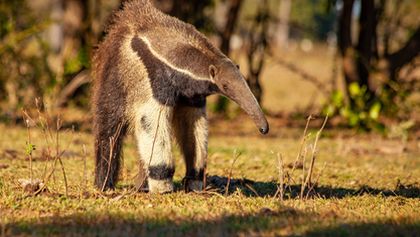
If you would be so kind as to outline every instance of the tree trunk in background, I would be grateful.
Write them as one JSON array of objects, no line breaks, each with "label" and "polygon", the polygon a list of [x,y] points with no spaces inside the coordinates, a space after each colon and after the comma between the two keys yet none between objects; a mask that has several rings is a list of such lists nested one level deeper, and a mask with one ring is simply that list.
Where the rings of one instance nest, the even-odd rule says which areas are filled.
[{"label": "tree trunk in background", "polygon": [[[7,108],[11,111],[15,110],[18,107],[19,99],[17,92],[18,92],[18,88],[17,81],[15,80],[7,80],[5,83],[5,89],[7,100]],[[14,116],[16,115],[11,115]]]},{"label": "tree trunk in background", "polygon": [[339,23],[338,41],[340,52],[342,56],[342,64],[344,76],[346,87],[346,91],[347,97],[350,103],[352,103],[349,95],[348,86],[350,83],[358,81],[357,71],[355,63],[354,64],[355,51],[352,44],[352,21],[354,0],[348,0],[343,2],[343,9],[342,7]]},{"label": "tree trunk in background", "polygon": [[268,34],[270,19],[270,13],[268,4],[268,0],[263,0],[260,5],[257,14],[253,20],[251,27],[248,33],[248,37],[246,40],[248,45],[246,50],[247,52],[248,72],[248,76],[247,81],[250,88],[259,103],[261,103],[263,91],[260,82],[260,77],[263,70],[267,53],[269,35]]},{"label": "tree trunk in background", "polygon": [[261,104],[262,96],[262,88],[260,82],[260,74],[252,73],[249,75],[248,76],[247,81],[252,93],[253,93],[259,104],[260,102]]},{"label": "tree trunk in background", "polygon": [[56,85],[54,85],[50,82],[45,84],[44,87],[53,87],[52,90],[44,89],[40,96],[42,96],[44,104],[49,106],[54,105],[54,101],[56,97],[60,92],[60,86],[63,81],[63,65],[64,65],[62,52],[64,47],[64,32],[65,30],[63,24],[64,8],[64,4],[63,0],[50,0],[51,8],[50,18],[52,22],[47,31],[47,36],[45,39],[51,49],[48,53],[48,64],[52,72],[53,72]]},{"label": "tree trunk in background", "polygon": [[280,2],[278,14],[278,19],[279,21],[277,31],[277,46],[280,48],[287,48],[288,46],[289,34],[289,20],[291,12],[292,5],[292,1],[290,0],[281,0]]},{"label": "tree trunk in background", "polygon": [[374,93],[369,85],[369,76],[372,69],[371,63],[371,59],[376,49],[374,49],[375,44],[374,43],[376,27],[375,22],[375,7],[374,0],[362,0],[361,3],[361,12],[359,20],[359,35],[357,47],[356,61],[358,74],[358,82],[360,87],[365,86],[368,90],[368,96],[370,97]]},{"label": "tree trunk in background", "polygon": [[48,43],[51,48],[53,52],[52,53],[58,54],[61,50],[63,46],[63,27],[62,23],[63,13],[63,5],[64,5],[62,0],[53,0],[51,4],[52,6],[51,15],[51,19],[53,22],[49,28],[48,33],[48,38],[47,36]]},{"label": "tree trunk in background", "polygon": [[244,0],[230,0],[230,6],[226,17],[227,17],[226,25],[221,33],[221,44],[220,48],[223,53],[228,56],[229,56],[230,52],[230,42],[235,29],[239,14],[243,1]]},{"label": "tree trunk in background", "polygon": [[[222,31],[220,37],[221,35],[221,44],[220,48],[223,53],[228,56],[229,56],[230,52],[230,45],[231,39],[235,29],[239,14],[243,1],[244,0],[230,0],[229,11],[228,9],[227,16],[227,20],[223,30]],[[226,113],[228,102],[227,98],[223,97],[224,96],[219,96],[216,103],[215,110],[218,113]]]}]

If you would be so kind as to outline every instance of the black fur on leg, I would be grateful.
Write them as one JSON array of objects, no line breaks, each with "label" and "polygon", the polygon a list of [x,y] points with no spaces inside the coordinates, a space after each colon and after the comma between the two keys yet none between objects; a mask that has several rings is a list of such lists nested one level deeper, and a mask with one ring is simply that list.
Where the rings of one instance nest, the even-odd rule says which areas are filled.
[{"label": "black fur on leg", "polygon": [[118,88],[118,84],[114,85],[109,81],[105,81],[97,90],[95,96],[94,130],[95,140],[95,153],[96,159],[95,182],[95,186],[102,191],[109,189],[113,189],[118,179],[118,175],[120,166],[120,159],[124,136],[125,136],[127,129],[127,124],[124,118],[125,104],[125,97],[122,88]]},{"label": "black fur on leg", "polygon": [[165,165],[157,165],[153,166],[150,166],[149,169],[149,178],[156,180],[160,180],[171,179],[173,176],[175,171],[174,167],[172,167]]},{"label": "black fur on leg", "polygon": [[127,105],[127,92],[122,82],[124,77],[119,73],[118,63],[121,57],[120,53],[121,40],[116,40],[118,36],[125,33],[127,28],[121,27],[119,31],[109,35],[111,39],[103,43],[101,47],[96,53],[94,63],[94,75],[95,77],[93,91],[93,112],[94,116],[93,120],[94,126],[93,131],[95,138],[95,157],[96,161],[95,176],[95,186],[100,190],[113,189],[118,179],[118,174],[120,166],[120,159],[123,142],[127,129],[127,121],[125,117],[124,118]]},{"label": "black fur on leg", "polygon": [[121,123],[109,130],[105,128],[107,126],[99,125],[103,127],[102,130],[98,131],[95,142],[96,167],[95,174],[95,185],[99,190],[103,191],[114,188],[117,181],[120,167],[121,152],[123,143],[123,139],[125,135],[126,131],[126,126]]},{"label": "black fur on leg", "polygon": [[195,180],[201,180],[201,182],[204,178],[204,168],[202,168],[198,170],[194,169],[187,170],[186,176],[185,177],[186,179]]}]

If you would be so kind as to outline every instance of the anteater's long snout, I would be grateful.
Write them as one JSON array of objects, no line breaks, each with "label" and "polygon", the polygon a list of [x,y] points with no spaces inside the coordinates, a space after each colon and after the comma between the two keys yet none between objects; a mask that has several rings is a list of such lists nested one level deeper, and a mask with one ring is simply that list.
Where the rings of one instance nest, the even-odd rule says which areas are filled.
[{"label": "anteater's long snout", "polygon": [[265,116],[260,106],[255,97],[252,93],[244,79],[241,78],[240,80],[236,80],[232,82],[226,84],[221,88],[222,94],[226,96],[237,103],[254,121],[261,134],[267,134],[269,131],[269,125]]}]

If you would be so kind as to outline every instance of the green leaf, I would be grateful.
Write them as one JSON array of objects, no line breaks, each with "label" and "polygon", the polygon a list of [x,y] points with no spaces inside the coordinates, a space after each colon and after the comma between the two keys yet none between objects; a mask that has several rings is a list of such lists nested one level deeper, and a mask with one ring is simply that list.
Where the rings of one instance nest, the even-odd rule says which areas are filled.
[{"label": "green leaf", "polygon": [[358,125],[359,124],[360,118],[358,114],[353,112],[349,111],[348,116],[349,126],[354,127]]},{"label": "green leaf", "polygon": [[90,63],[88,51],[87,51],[86,47],[83,47],[79,50],[78,55],[78,59],[80,62],[80,63],[83,67],[88,68],[90,67]]},{"label": "green leaf", "polygon": [[34,144],[28,143],[25,150],[26,155],[31,155],[34,150],[36,150],[36,146]]},{"label": "green leaf", "polygon": [[351,111],[350,111],[348,107],[342,107],[340,110],[340,115],[344,117],[344,118],[348,118]]},{"label": "green leaf", "polygon": [[339,91],[334,91],[332,95],[332,99],[333,105],[339,108],[343,106],[344,98],[343,93]]},{"label": "green leaf", "polygon": [[324,115],[328,115],[327,114],[331,116],[336,114],[336,107],[333,105],[330,104],[328,105],[324,108],[323,113]]},{"label": "green leaf", "polygon": [[358,116],[360,119],[361,121],[362,119],[362,121],[367,119],[367,113],[363,111],[361,112],[360,112]]},{"label": "green leaf", "polygon": [[67,60],[64,65],[64,74],[67,75],[75,73],[81,70],[82,66],[81,62],[77,56],[76,58],[72,58]]},{"label": "green leaf", "polygon": [[357,84],[359,83],[354,82],[350,84],[349,87],[349,92],[351,97],[355,97],[360,95],[361,93],[361,89],[359,85]]},{"label": "green leaf", "polygon": [[380,103],[379,102],[375,102],[371,107],[369,111],[369,117],[374,120],[378,120],[380,114],[381,108],[382,107]]}]

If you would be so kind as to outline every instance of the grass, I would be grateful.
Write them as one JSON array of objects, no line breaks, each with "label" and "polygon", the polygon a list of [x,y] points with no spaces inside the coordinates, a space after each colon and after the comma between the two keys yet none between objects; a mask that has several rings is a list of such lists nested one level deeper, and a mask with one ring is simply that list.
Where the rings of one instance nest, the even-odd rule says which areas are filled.
[{"label": "grass", "polygon": [[[28,137],[27,128],[0,124],[0,213],[0,236],[176,236],[394,236],[417,236],[420,231],[420,146],[414,135],[408,142],[387,139],[376,135],[357,134],[351,131],[325,129],[317,144],[318,150],[314,167],[314,179],[319,178],[313,193],[306,199],[300,199],[302,179],[302,169],[296,169],[289,187],[285,187],[283,201],[277,195],[279,178],[278,159],[280,154],[285,167],[283,173],[290,173],[300,147],[305,120],[297,121],[285,121],[281,118],[269,118],[271,130],[269,136],[260,136],[250,120],[242,116],[230,121],[223,121],[211,117],[210,125],[209,155],[207,173],[210,177],[222,177],[223,181],[231,178],[230,192],[183,193],[181,183],[185,170],[179,151],[175,151],[176,165],[175,180],[178,191],[171,194],[153,195],[132,191],[137,171],[137,151],[133,137],[128,137],[124,147],[124,163],[121,171],[121,181],[115,191],[102,193],[93,188],[93,138],[89,132],[79,132],[65,131],[76,121],[86,121],[77,124],[76,128],[86,131],[90,128],[90,113],[64,110],[63,128],[59,135],[59,150],[64,152],[57,163],[44,192],[34,196],[24,191],[18,179],[30,179],[30,164],[34,179],[41,179],[52,171],[56,149],[53,140],[46,144],[45,133],[40,129],[31,129],[30,143],[35,145],[31,161],[26,153]],[[265,90],[263,107],[274,114],[306,111],[313,102],[318,109],[324,98],[313,85],[272,61],[268,61],[263,74],[262,85]],[[331,79],[332,55],[326,54],[327,48],[318,47],[311,53],[283,52],[281,56],[291,62],[299,62],[298,67],[318,77],[321,82],[327,83]],[[308,131],[310,144],[312,144],[322,121],[318,120]],[[308,156],[304,165],[306,172],[310,165],[311,146],[307,146]],[[65,171],[67,182],[67,196],[62,167]],[[235,161],[236,154],[241,154]]]},{"label": "grass", "polygon": [[[26,236],[145,236],[224,236],[228,235],[245,236],[251,235],[274,236],[416,236],[420,231],[420,183],[420,154],[417,141],[401,142],[397,140],[389,140],[373,135],[357,135],[328,130],[319,141],[314,176],[320,175],[314,194],[303,200],[299,198],[302,170],[298,168],[293,175],[294,182],[285,189],[284,201],[274,195],[277,190],[279,172],[277,153],[281,154],[285,167],[284,172],[290,172],[300,146],[300,137],[303,130],[273,126],[269,137],[259,136],[250,121],[239,116],[238,121],[212,121],[209,145],[209,156],[207,172],[209,176],[232,177],[231,190],[225,197],[224,192],[184,193],[180,184],[185,170],[179,152],[175,152],[177,168],[175,175],[175,181],[179,191],[164,195],[154,195],[132,191],[137,168],[137,154],[134,138],[128,137],[124,150],[124,163],[118,188],[114,191],[102,193],[93,189],[93,156],[92,137],[89,133],[64,131],[60,132],[60,149],[65,151],[61,157],[68,182],[68,196],[61,167],[57,165],[45,191],[35,196],[26,193],[17,180],[30,178],[29,160],[25,152],[27,137],[27,128],[0,126],[0,165],[0,235],[5,236],[13,235]],[[53,160],[46,160],[47,148],[44,133],[38,129],[31,129],[31,142],[37,147],[32,156],[32,177],[43,179],[46,169],[51,172]],[[316,128],[309,128],[309,139],[315,139]],[[232,124],[241,124],[240,128],[230,131]],[[231,168],[235,154],[241,154]],[[245,178],[249,187],[240,183]],[[309,167],[310,159],[306,159],[305,167]]]}]

